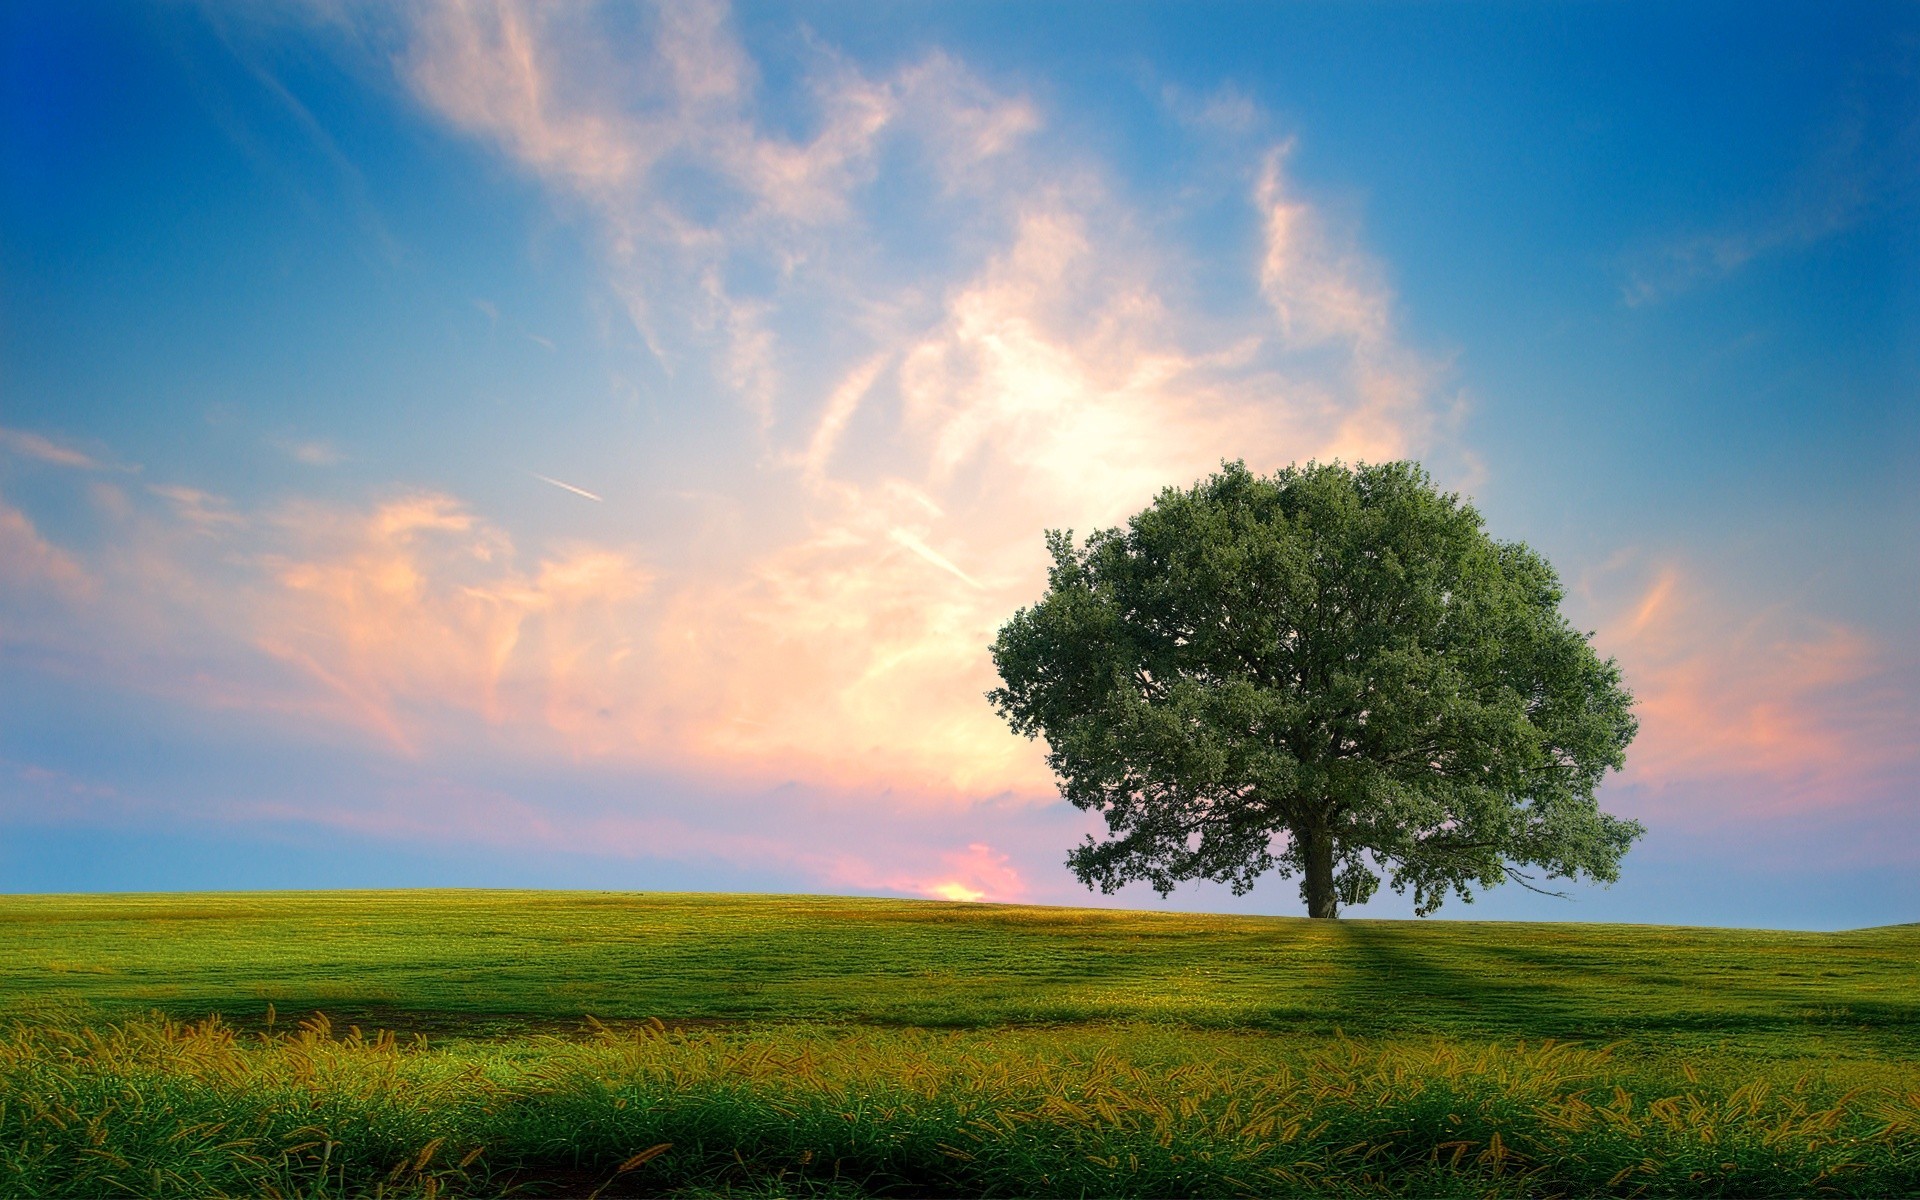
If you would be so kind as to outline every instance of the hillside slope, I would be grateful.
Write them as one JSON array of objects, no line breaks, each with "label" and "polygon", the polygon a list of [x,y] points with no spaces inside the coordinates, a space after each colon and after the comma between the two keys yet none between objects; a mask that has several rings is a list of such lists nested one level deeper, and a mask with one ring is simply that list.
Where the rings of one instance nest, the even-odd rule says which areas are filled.
[{"label": "hillside slope", "polygon": [[0,897],[0,1015],[124,1014],[155,1009],[186,1018],[216,1012],[247,1026],[262,1021],[270,1002],[285,1017],[325,1009],[336,1021],[443,1032],[507,1032],[601,1019],[869,1022],[942,1027],[1044,1022],[1164,1021],[1197,1026],[1367,1035],[1401,1032],[1699,1045],[1735,1038],[1751,1052],[1911,1054],[1920,1046],[1920,925],[1833,934],[1574,924],[1335,921],[823,897],[475,891],[366,892]]}]

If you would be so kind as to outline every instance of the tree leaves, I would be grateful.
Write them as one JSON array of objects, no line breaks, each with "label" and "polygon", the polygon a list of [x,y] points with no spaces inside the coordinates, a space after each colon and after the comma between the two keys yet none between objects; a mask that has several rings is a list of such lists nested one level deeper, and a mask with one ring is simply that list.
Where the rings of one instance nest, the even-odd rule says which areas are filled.
[{"label": "tree leaves", "polygon": [[[1522,544],[1493,541],[1476,510],[1437,489],[1417,463],[1310,464],[1261,479],[1236,462],[1187,490],[1168,489],[1123,528],[1098,531],[1078,546],[1070,533],[1049,531],[1049,592],[1002,627],[992,652],[1004,684],[988,697],[1016,731],[1044,739],[1064,797],[1105,816],[1111,837],[1074,849],[1068,863],[1084,882],[1108,892],[1142,879],[1164,894],[1182,881],[1210,878],[1243,892],[1269,870],[1300,875],[1312,911],[1365,902],[1384,872],[1426,915],[1448,896],[1497,885],[1528,865],[1550,878],[1617,879],[1619,860],[1643,828],[1600,812],[1592,794],[1608,769],[1619,769],[1636,726],[1619,671],[1559,614],[1563,592],[1549,563]],[[1308,846],[1321,837],[1334,848],[1307,878]]]}]

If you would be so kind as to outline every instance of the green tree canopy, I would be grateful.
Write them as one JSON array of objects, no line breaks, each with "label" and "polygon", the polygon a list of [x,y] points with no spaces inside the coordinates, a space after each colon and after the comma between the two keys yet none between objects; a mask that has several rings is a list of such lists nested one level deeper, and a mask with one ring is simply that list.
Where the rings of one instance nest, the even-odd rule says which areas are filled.
[{"label": "green tree canopy", "polygon": [[1310,916],[1327,917],[1374,894],[1382,871],[1428,915],[1449,895],[1533,877],[1617,880],[1620,859],[1644,827],[1600,812],[1593,793],[1608,769],[1619,769],[1637,726],[1619,670],[1559,613],[1563,590],[1550,564],[1523,544],[1491,539],[1479,514],[1409,461],[1373,465],[1309,464],[1260,478],[1236,462],[1188,490],[1168,489],[1123,528],[1098,531],[1077,547],[1071,532],[1047,532],[1052,559],[1047,595],[1003,626],[991,651],[1004,684],[987,696],[1018,733],[1044,738],[1065,798],[1105,817],[1110,837],[1074,848],[1067,862],[1083,882],[1107,892],[1141,879],[1165,895],[1183,880],[1220,880],[1243,894],[1268,870],[1299,878]]}]

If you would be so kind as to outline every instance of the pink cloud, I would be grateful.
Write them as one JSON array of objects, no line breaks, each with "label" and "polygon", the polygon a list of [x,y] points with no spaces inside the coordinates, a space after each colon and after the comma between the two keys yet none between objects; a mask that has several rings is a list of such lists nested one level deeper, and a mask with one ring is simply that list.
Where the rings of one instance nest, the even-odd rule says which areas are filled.
[{"label": "pink cloud", "polygon": [[86,470],[100,470],[103,464],[91,456],[69,446],[32,432],[0,428],[0,447],[19,455],[54,465]]},{"label": "pink cloud", "polygon": [[1912,732],[1920,723],[1913,697],[1900,687],[1884,648],[1856,628],[1800,616],[1780,607],[1754,609],[1671,566],[1661,570],[1600,631],[1600,645],[1619,657],[1636,698],[1642,729],[1630,751],[1626,782],[1656,789],[1707,782],[1724,785],[1725,805],[1743,811],[1817,810],[1861,803],[1890,775],[1910,769],[1920,758]]},{"label": "pink cloud", "polygon": [[898,888],[941,899],[975,902],[981,901],[1014,902],[1026,898],[1028,890],[1017,870],[1012,867],[1008,856],[983,843],[970,843],[963,852],[944,854],[942,877],[900,881]]},{"label": "pink cloud", "polygon": [[1017,804],[927,806],[897,792],[853,792],[784,786],[771,789],[713,787],[710,779],[555,766],[500,783],[491,768],[473,763],[409,764],[402,771],[361,759],[335,759],[339,770],[318,762],[289,787],[264,794],[226,784],[182,787],[179,780],[106,781],[22,763],[0,763],[0,808],[9,819],[34,824],[160,828],[191,836],[196,829],[322,844],[346,835],[459,853],[462,848],[631,862],[638,879],[661,863],[697,863],[790,887],[990,902],[1097,903],[1061,869],[1060,858],[1089,822],[1062,804],[1041,810]]},{"label": "pink cloud", "polygon": [[[611,282],[661,357],[681,363],[711,351],[716,382],[761,418],[757,503],[781,510],[783,539],[739,535],[709,563],[655,579],[646,608],[622,613],[629,640],[616,646],[570,620],[587,653],[544,646],[566,624],[513,581],[448,588],[461,569],[447,556],[311,558],[283,580],[307,601],[282,610],[257,637],[398,743],[411,744],[403,711],[478,698],[496,726],[561,730],[574,753],[679,762],[849,784],[894,783],[937,794],[1051,794],[1036,748],[1009,736],[980,698],[993,681],[985,650],[1001,620],[1038,592],[1041,528],[1114,522],[1166,484],[1192,480],[1232,456],[1271,466],[1315,454],[1400,452],[1429,435],[1423,377],[1393,338],[1389,299],[1372,264],[1351,241],[1338,241],[1280,173],[1276,154],[1249,199],[1268,232],[1257,275],[1281,319],[1251,313],[1225,336],[1182,318],[1162,296],[1178,271],[1178,250],[1155,244],[1089,163],[1055,163],[1027,151],[1045,124],[1029,100],[998,94],[944,53],[875,77],[822,48],[812,80],[814,127],[800,136],[770,131],[757,113],[757,74],[719,5],[666,6],[651,12],[651,39],[611,46],[590,13],[479,4],[424,9],[403,67],[428,110],[493,145],[601,228]],[[930,151],[944,192],[1009,238],[957,279],[874,285],[857,201],[889,136]],[[825,368],[834,381],[823,394],[797,382],[776,327],[791,306],[816,307],[869,335],[866,350]],[[694,221],[654,179],[668,162],[709,168],[748,201]],[[745,255],[779,264],[782,290],[748,299],[728,294],[723,266]],[[381,589],[375,574],[405,568],[410,586]],[[544,692],[539,716],[514,698]],[[1328,341],[1338,343],[1331,375],[1321,369]]]},{"label": "pink cloud", "polygon": [[112,785],[41,764],[0,760],[0,815],[16,821],[23,818],[37,821],[105,824],[152,815],[152,807],[128,796]]},{"label": "pink cloud", "polygon": [[54,546],[41,536],[32,521],[18,509],[0,502],[0,591],[20,592],[30,590],[83,598],[93,593],[94,581],[73,556]]},{"label": "pink cloud", "polygon": [[355,513],[306,506],[276,515],[277,542],[257,559],[266,576],[243,617],[257,646],[305,671],[364,725],[411,751],[417,736],[408,726],[434,724],[439,714],[464,711],[493,726],[545,728],[583,752],[606,742],[595,714],[623,701],[635,643],[627,628],[651,587],[651,576],[629,553],[588,546],[561,547],[529,569],[521,566],[510,539],[445,495],[418,494]]},{"label": "pink cloud", "polygon": [[[715,453],[713,506],[751,517],[649,529],[645,544],[512,539],[494,516],[443,493],[392,494],[376,501],[238,506],[183,483],[99,494],[110,531],[101,550],[70,560],[103,579],[101,607],[48,639],[102,680],[324,736],[354,736],[427,769],[476,746],[528,760],[605,763],[764,786],[787,780],[887,797],[886,807],[933,811],[998,799],[1033,812],[1054,800],[1039,746],[1011,735],[986,704],[994,631],[1045,586],[1042,529],[1107,525],[1234,457],[1265,470],[1311,456],[1398,455],[1432,445],[1443,423],[1427,364],[1398,340],[1384,270],[1309,200],[1265,146],[1218,180],[1253,232],[1242,311],[1193,316],[1194,255],[1102,165],[1051,132],[1043,109],[937,51],[895,69],[868,71],[821,45],[808,50],[805,113],[767,112],[753,63],[718,4],[665,4],[641,16],[642,37],[606,38],[592,9],[477,3],[410,9],[398,69],[428,113],[496,150],[597,238],[608,286],[692,405],[749,414],[745,436]],[[866,189],[897,169],[951,240],[926,262],[880,261]],[[1019,894],[1021,873],[981,848],[874,878],[992,898]],[[730,202],[704,209],[682,203],[670,184],[689,170],[716,181]],[[1239,115],[1199,123],[1200,136],[1244,138],[1254,122]],[[615,838],[617,831],[564,824],[556,837]],[[748,296],[729,281],[770,280]]]},{"label": "pink cloud", "polygon": [[156,484],[148,486],[148,491],[170,503],[180,518],[190,525],[209,531],[222,526],[238,526],[244,524],[244,520],[232,510],[228,500],[198,489],[178,485]]}]

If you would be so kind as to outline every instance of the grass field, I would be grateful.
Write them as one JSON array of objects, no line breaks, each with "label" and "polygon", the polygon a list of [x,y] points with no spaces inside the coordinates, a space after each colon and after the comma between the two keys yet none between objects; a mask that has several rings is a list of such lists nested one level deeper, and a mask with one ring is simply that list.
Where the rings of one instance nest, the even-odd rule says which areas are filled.
[{"label": "grass field", "polygon": [[1920,925],[1832,934],[1606,926],[1290,920],[826,898],[476,892],[0,898],[0,1192],[10,1195],[690,1194],[1093,1195],[1385,1194],[1878,1195],[1920,1193]]}]

